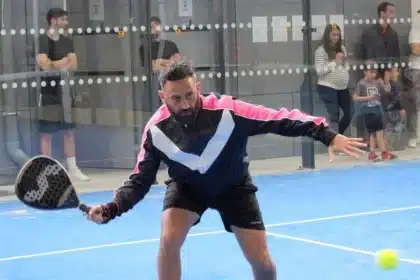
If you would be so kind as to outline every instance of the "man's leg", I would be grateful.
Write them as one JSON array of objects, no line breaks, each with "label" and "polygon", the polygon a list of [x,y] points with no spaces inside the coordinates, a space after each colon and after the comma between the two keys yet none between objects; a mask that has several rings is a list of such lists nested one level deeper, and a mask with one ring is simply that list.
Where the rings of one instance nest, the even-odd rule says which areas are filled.
[{"label": "man's leg", "polygon": [[234,233],[242,250],[245,257],[251,266],[255,280],[276,280],[276,268],[268,251],[267,245],[265,228],[256,195],[252,185],[235,187],[230,192],[219,199],[214,203],[214,208],[218,210],[222,218],[226,231]]},{"label": "man's leg", "polygon": [[259,230],[247,229],[231,226],[232,231],[234,232],[236,237],[243,252],[245,257],[251,266],[253,271],[254,277],[255,280],[276,280],[276,268],[274,263],[272,260],[268,250],[266,239],[266,234],[265,230]]},{"label": "man's leg", "polygon": [[165,195],[164,202],[161,228],[160,246],[158,256],[158,280],[181,280],[181,258],[180,256],[181,248],[190,229],[194,225],[199,223],[201,215],[203,214],[207,207],[198,200],[194,199],[193,195],[177,186],[169,185]]},{"label": "man's leg", "polygon": [[187,210],[176,208],[169,208],[163,212],[162,221],[162,228],[158,258],[158,280],[181,280],[181,258],[180,256],[181,248],[190,229],[199,218],[198,214]]},{"label": "man's leg", "polygon": [[67,167],[70,174],[72,176],[79,180],[86,181],[90,179],[90,178],[83,173],[79,168],[77,165],[76,161],[75,152],[75,140],[74,135],[72,131],[68,130],[69,131],[65,131],[64,136],[63,143],[64,149],[64,153],[66,157],[67,163]]},{"label": "man's leg", "polygon": [[39,120],[38,122],[38,126],[40,134],[40,153],[41,155],[52,156],[52,133],[58,132],[57,131],[55,124],[51,122],[44,120]]},{"label": "man's leg", "polygon": [[40,142],[40,152],[42,155],[51,156],[52,154],[52,148],[51,139],[51,135],[45,133],[41,133]]}]

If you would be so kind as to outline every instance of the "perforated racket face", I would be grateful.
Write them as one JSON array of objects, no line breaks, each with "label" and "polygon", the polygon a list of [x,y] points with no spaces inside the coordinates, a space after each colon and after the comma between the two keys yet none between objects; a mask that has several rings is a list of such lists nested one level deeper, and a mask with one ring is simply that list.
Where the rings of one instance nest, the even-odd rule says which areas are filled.
[{"label": "perforated racket face", "polygon": [[41,209],[51,209],[49,210],[72,208],[78,207],[79,203],[79,199],[70,179],[67,173],[61,164],[49,157],[40,156],[32,159],[26,163],[19,173],[17,179],[15,189],[16,194],[19,200],[31,207]]}]

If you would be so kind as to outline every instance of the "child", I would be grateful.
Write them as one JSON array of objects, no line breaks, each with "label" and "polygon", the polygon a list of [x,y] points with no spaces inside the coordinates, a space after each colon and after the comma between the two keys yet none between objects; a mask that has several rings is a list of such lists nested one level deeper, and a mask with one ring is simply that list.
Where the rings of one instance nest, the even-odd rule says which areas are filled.
[{"label": "child", "polygon": [[401,138],[403,131],[404,125],[405,111],[402,106],[400,102],[400,85],[398,81],[398,69],[394,68],[392,69],[386,69],[382,78],[378,79],[381,83],[390,84],[391,88],[390,92],[384,92],[381,99],[382,105],[384,109],[385,124],[386,130],[386,138],[388,141],[389,147],[395,150],[402,149],[401,142]]},{"label": "child", "polygon": [[[388,83],[381,82],[376,79],[377,73],[376,69],[371,68],[364,71],[365,76],[358,83],[354,92],[353,99],[361,104],[360,114],[364,117],[366,130],[369,134],[369,142],[370,151],[368,159],[375,161],[379,159],[375,151],[376,143],[382,154],[382,160],[388,160],[396,158],[396,156],[389,152],[387,149],[384,137],[384,130],[385,128],[384,119],[381,102],[381,92],[383,91],[390,92],[391,88],[390,84]],[[369,64],[373,65],[371,61]]]}]

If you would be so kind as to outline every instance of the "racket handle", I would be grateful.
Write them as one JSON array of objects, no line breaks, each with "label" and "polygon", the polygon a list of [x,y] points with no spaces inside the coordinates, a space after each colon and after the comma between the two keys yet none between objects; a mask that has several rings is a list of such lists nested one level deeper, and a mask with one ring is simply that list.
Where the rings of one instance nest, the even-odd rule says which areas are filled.
[{"label": "racket handle", "polygon": [[83,212],[87,214],[90,212],[91,209],[92,208],[84,204],[80,204],[79,207],[79,209]]}]

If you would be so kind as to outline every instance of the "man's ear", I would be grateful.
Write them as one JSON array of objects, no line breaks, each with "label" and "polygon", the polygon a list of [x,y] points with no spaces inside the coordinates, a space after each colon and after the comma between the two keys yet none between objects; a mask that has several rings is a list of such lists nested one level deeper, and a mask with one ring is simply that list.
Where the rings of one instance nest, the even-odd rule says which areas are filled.
[{"label": "man's ear", "polygon": [[164,102],[165,104],[164,93],[164,92],[160,90],[158,92],[160,98],[163,104]]}]

